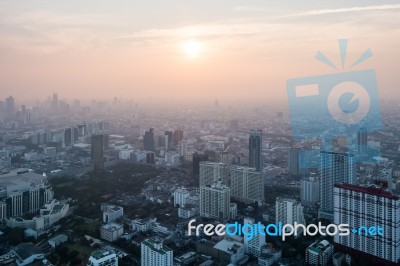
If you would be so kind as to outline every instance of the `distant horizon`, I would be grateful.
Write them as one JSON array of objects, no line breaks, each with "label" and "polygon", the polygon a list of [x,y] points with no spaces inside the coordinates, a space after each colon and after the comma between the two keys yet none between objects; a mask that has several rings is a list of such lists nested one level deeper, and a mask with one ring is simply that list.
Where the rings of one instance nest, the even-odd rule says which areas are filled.
[{"label": "distant horizon", "polygon": [[[120,5],[102,0],[90,4],[79,1],[38,1],[20,2],[7,0],[0,3],[0,79],[0,99],[11,95],[20,100],[42,100],[57,91],[61,98],[77,98],[89,101],[94,98],[105,99],[116,97],[123,99],[163,99],[179,103],[213,101],[246,102],[286,103],[286,81],[291,78],[367,69],[376,69],[380,99],[400,99],[399,87],[400,77],[396,71],[400,68],[400,29],[397,23],[400,12],[400,5],[397,1],[389,0],[377,3],[373,1],[338,1],[331,3],[309,0],[296,3],[286,0],[276,3],[271,1],[233,2],[226,0],[216,3],[209,1],[198,3],[188,3],[178,0],[157,3],[157,10],[152,3],[139,3],[123,0]],[[337,66],[341,65],[337,39],[349,39],[345,68],[332,69],[315,59],[316,52],[321,51]],[[372,49],[373,56],[358,66],[350,69],[350,65],[367,49]]]}]

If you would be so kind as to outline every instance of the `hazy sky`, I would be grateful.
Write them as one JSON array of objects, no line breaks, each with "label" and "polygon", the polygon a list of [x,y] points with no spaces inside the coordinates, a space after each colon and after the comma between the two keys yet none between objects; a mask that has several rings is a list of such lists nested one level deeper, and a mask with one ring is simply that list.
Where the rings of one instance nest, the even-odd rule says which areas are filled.
[{"label": "hazy sky", "polygon": [[[18,99],[42,99],[57,91],[60,98],[103,99],[116,96],[122,99],[164,98],[180,100],[208,99],[212,101],[218,98],[220,102],[237,99],[278,100],[286,101],[285,83],[289,78],[332,73],[343,70],[334,70],[313,59],[318,49],[339,66],[340,60],[337,39],[344,38],[349,39],[347,64],[354,62],[362,52],[370,47],[375,56],[351,70],[376,68],[381,98],[399,98],[400,68],[400,1],[356,1],[352,0],[322,1],[223,0],[219,1],[203,0],[199,1],[175,0],[143,1],[67,0],[33,0],[29,1],[1,0],[0,8],[0,99],[12,94]],[[185,54],[185,43],[194,39],[203,48],[195,59]]]}]

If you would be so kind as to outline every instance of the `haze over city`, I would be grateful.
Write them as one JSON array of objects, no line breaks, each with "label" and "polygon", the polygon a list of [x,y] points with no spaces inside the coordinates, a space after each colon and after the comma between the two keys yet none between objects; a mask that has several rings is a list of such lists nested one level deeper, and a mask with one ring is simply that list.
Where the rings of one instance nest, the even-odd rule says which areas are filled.
[{"label": "haze over city", "polygon": [[95,2],[69,1],[0,1],[0,26],[0,98],[12,95],[20,100],[41,100],[55,92],[69,99],[78,98],[82,100],[119,98],[139,100],[148,99],[189,103],[199,101],[244,102],[249,101],[286,103],[286,80],[294,77],[309,76],[340,71],[329,68],[314,59],[316,52],[321,50],[334,64],[341,65],[337,39],[344,38],[349,39],[347,63],[345,70],[369,47],[375,56],[351,70],[376,69],[381,99],[393,99],[400,96],[398,91],[399,77],[396,73],[400,66],[400,30],[397,21],[400,14],[400,4],[396,1],[298,1],[217,1],[188,2],[175,0],[166,2],[154,1],[139,2],[127,1],[110,2],[101,0]]},{"label": "haze over city", "polygon": [[0,0],[0,266],[324,266],[400,266],[400,63],[400,1],[344,0],[331,1],[311,0],[229,0],[213,1],[155,0],[143,1],[121,0],[34,0],[28,1]]}]

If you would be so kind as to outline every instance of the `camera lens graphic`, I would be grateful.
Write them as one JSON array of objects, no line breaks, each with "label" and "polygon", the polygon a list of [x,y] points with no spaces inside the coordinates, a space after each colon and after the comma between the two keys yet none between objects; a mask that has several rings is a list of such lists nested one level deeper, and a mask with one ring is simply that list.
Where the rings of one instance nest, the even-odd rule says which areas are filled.
[{"label": "camera lens graphic", "polygon": [[360,122],[368,114],[370,107],[370,98],[368,93],[364,87],[358,83],[354,82],[341,82],[332,88],[328,96],[327,104],[329,112],[333,118],[337,121],[341,123],[348,124],[354,124]]}]

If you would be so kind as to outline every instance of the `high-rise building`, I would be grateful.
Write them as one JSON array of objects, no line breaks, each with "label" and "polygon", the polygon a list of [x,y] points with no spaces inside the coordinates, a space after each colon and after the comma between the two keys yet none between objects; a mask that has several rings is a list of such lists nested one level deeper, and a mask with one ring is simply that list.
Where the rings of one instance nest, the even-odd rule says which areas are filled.
[{"label": "high-rise building", "polygon": [[300,190],[301,202],[303,206],[312,206],[316,204],[319,200],[319,180],[315,177],[310,177],[308,178],[300,181]]},{"label": "high-rise building", "polygon": [[[293,225],[295,221],[299,224],[305,224],[304,220],[303,209],[301,203],[294,199],[277,197],[276,200],[276,223],[282,222],[282,224],[291,224]],[[300,233],[302,232],[298,231],[298,235],[302,234]]]},{"label": "high-rise building", "polygon": [[91,137],[91,156],[95,170],[99,170],[104,169],[104,135],[102,134],[93,134]]},{"label": "high-rise building", "polygon": [[89,258],[88,266],[106,266],[104,265],[111,266],[118,266],[118,259],[115,253],[105,249],[99,249],[92,252],[90,257]]},{"label": "high-rise building", "polygon": [[150,151],[154,151],[155,149],[155,145],[154,134],[153,127],[152,129],[151,127],[149,131],[145,131],[144,138],[144,150]]},{"label": "high-rise building", "polygon": [[166,151],[170,149],[173,145],[173,132],[171,131],[165,131],[164,135],[165,139],[165,149]]},{"label": "high-rise building", "polygon": [[200,163],[200,172],[199,183],[200,187],[206,185],[210,185],[220,180],[225,184],[229,184],[228,178],[229,172],[229,167],[226,165],[221,163],[217,163],[205,161],[201,162]]},{"label": "high-rise building", "polygon": [[[259,257],[261,252],[261,248],[265,245],[266,241],[265,233],[264,235],[259,234],[255,234],[253,238],[249,240],[245,237],[244,240],[245,247],[246,251],[246,253],[256,257]],[[245,217],[243,223],[244,224],[248,224],[252,225],[256,224],[255,220],[252,218]],[[246,232],[250,233],[249,230],[248,226],[245,230]]]},{"label": "high-rise building", "polygon": [[358,132],[357,133],[357,144],[358,154],[361,156],[366,155],[367,145],[368,140],[368,136],[366,128],[360,128]]},{"label": "high-rise building", "polygon": [[262,149],[262,131],[253,129],[251,131],[250,129],[249,146],[249,167],[255,167],[257,171],[261,170],[263,166]]},{"label": "high-rise building", "polygon": [[187,154],[187,141],[188,140],[184,139],[179,142],[179,156],[184,158],[183,159],[184,161]]},{"label": "high-rise building", "polygon": [[320,156],[320,178],[319,182],[320,184],[320,203],[319,218],[324,218],[333,221],[333,189],[335,184],[346,183],[352,184],[355,180],[355,176],[356,172],[355,167],[354,157],[352,154],[344,153],[337,153],[333,152],[321,151]]},{"label": "high-rise building", "polygon": [[173,137],[173,141],[174,145],[178,145],[181,140],[182,142],[183,138],[183,130],[178,129],[174,131]]},{"label": "high-rise building", "polygon": [[326,266],[331,259],[332,259],[333,251],[333,245],[331,244],[326,240],[322,240],[321,242],[316,242],[310,245],[306,250],[306,261],[307,265],[320,266]]},{"label": "high-rise building", "polygon": [[16,110],[14,98],[11,96],[10,96],[5,99],[5,114],[6,118],[10,118],[14,117]]},{"label": "high-rise building", "polygon": [[[358,229],[358,232],[343,236],[338,234],[334,236],[335,246],[335,250],[347,253],[358,258],[363,258],[377,265],[397,265],[400,260],[400,198],[389,192],[385,186],[379,186],[375,185],[367,186],[361,186],[349,184],[336,184],[334,188],[334,224],[348,224],[350,229]],[[382,235],[379,235],[379,228],[375,230],[376,236],[370,236],[371,232],[367,229],[372,226],[380,226]]]},{"label": "high-rise building", "polygon": [[1,211],[0,215],[7,218],[22,216],[26,214],[37,214],[46,202],[53,200],[53,192],[51,187],[48,183],[47,178],[41,175],[30,172],[23,173],[11,172],[0,177],[0,193]]},{"label": "high-rise building", "polygon": [[219,182],[215,183],[211,185],[201,186],[200,189],[200,216],[208,218],[229,219],[230,215],[230,188],[223,184],[220,180]]},{"label": "high-rise building", "polygon": [[235,166],[231,166],[229,174],[229,186],[231,190],[231,196],[237,200],[247,203],[252,203],[256,202],[263,203],[264,201],[264,183],[262,173],[258,171],[254,168],[246,167]]},{"label": "high-rise building", "polygon": [[146,163],[149,164],[155,164],[155,153],[153,152],[147,152],[146,155]]},{"label": "high-rise building", "polygon": [[141,265],[152,266],[173,266],[173,250],[163,244],[162,240],[157,237],[147,239],[141,243]]},{"label": "high-rise building", "polygon": [[303,174],[305,169],[301,164],[300,158],[301,152],[302,151],[298,148],[290,148],[288,151],[288,172],[293,175],[298,175]]},{"label": "high-rise building", "polygon": [[[198,178],[200,173],[200,162],[205,161],[208,159],[206,155],[203,155],[196,152],[196,153],[193,154],[193,176]],[[198,187],[198,184],[197,185]]]}]

